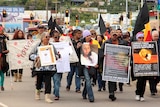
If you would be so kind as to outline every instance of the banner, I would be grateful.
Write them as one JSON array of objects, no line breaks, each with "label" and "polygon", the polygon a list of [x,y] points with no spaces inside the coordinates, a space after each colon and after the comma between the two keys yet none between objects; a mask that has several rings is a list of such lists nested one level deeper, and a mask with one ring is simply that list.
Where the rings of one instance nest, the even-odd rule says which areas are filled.
[{"label": "banner", "polygon": [[9,51],[8,55],[9,59],[10,70],[11,69],[16,69],[25,68],[29,68],[33,67],[33,62],[31,61],[29,61],[29,55],[32,49],[36,44],[40,42],[40,40],[9,40],[11,41],[7,41],[7,47]]},{"label": "banner", "polygon": [[61,58],[56,61],[56,64],[57,72],[60,73],[70,72],[70,66],[69,57],[69,53],[68,49],[69,47],[69,43],[67,42],[51,42],[49,43],[53,44],[59,54],[60,54]]},{"label": "banner", "polygon": [[102,78],[103,80],[116,82],[127,83],[129,82],[129,78],[130,72],[129,74],[130,59],[130,55],[131,51],[130,53],[131,48],[128,46],[117,45],[109,44],[105,44],[105,48],[104,55],[105,55],[104,59],[103,68],[103,73]]},{"label": "banner", "polygon": [[70,62],[70,63],[74,63],[79,61],[79,59],[74,48],[71,40],[69,36],[61,36],[60,39],[61,42],[68,42],[69,44],[68,50],[70,54],[69,58]]},{"label": "banner", "polygon": [[133,42],[132,45],[133,62],[133,67],[134,75],[135,77],[142,76],[159,76],[159,66],[158,55],[157,42],[152,41],[150,42]]},{"label": "banner", "polygon": [[4,21],[5,23],[8,22],[20,22],[18,21],[23,22],[24,8],[22,7],[12,7],[4,6],[0,6],[0,11],[1,13],[5,10],[7,14],[7,15],[4,19],[3,16],[4,15],[0,14],[0,23],[1,21],[3,25]]}]

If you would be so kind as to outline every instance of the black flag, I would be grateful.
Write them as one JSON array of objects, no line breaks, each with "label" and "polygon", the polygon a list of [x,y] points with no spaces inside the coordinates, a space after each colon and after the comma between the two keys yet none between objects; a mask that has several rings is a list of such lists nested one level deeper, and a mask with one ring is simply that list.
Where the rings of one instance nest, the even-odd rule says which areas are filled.
[{"label": "black flag", "polygon": [[53,25],[52,16],[51,16],[48,22],[48,29],[51,30],[56,28],[54,27],[53,29]]},{"label": "black flag", "polygon": [[101,15],[100,13],[99,25],[98,25],[100,29],[100,34],[104,34],[106,31],[106,27]]},{"label": "black flag", "polygon": [[63,34],[63,31],[60,26],[56,23],[56,19],[55,18],[53,22],[52,16],[51,16],[48,22],[48,30],[52,30],[50,31],[55,30],[56,27],[58,31],[62,34]]},{"label": "black flag", "polygon": [[146,25],[149,21],[149,12],[146,1],[143,5],[143,6],[140,10],[136,20],[135,26],[133,32],[133,41],[137,39],[135,39],[136,37],[135,38],[136,34],[144,29],[145,29],[145,23]]}]

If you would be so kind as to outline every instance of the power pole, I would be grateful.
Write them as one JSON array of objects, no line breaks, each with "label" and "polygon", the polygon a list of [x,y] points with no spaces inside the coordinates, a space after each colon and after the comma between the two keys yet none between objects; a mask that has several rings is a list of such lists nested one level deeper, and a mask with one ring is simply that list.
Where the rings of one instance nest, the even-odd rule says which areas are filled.
[{"label": "power pole", "polygon": [[127,28],[128,20],[127,16],[128,14],[128,0],[126,0],[126,26]]},{"label": "power pole", "polygon": [[48,0],[46,0],[46,20],[48,23]]}]

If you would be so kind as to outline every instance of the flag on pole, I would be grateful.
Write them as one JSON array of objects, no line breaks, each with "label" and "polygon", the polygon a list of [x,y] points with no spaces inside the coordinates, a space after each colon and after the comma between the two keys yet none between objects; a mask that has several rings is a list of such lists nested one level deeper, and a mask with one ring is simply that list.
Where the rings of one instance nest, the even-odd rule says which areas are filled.
[{"label": "flag on pole", "polygon": [[52,16],[51,16],[48,22],[48,29],[50,33],[52,30],[55,30],[55,27],[62,35],[63,33],[63,31],[60,26],[56,23],[56,19],[55,18],[53,22]]},{"label": "flag on pole", "polygon": [[146,1],[143,5],[143,7],[141,8],[136,20],[136,21],[133,33],[133,40],[136,40],[136,34],[141,31],[144,30],[144,41],[151,41],[152,40],[151,35],[151,29],[149,21],[149,12],[148,7]]},{"label": "flag on pole", "polygon": [[57,23],[53,22],[53,20],[52,16],[51,16],[48,22],[48,30],[49,30],[53,31],[51,30],[55,29],[55,24]]},{"label": "flag on pole", "polygon": [[99,24],[100,25],[98,25],[100,29],[100,34],[104,34],[105,33],[107,28],[106,27],[101,15],[100,13]]}]

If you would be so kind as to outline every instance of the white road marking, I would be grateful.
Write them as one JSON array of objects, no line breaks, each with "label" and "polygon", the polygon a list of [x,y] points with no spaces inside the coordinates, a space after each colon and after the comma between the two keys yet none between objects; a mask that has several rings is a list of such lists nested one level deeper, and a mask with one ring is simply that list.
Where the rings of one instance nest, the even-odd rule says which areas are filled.
[{"label": "white road marking", "polygon": [[0,107],[8,107],[8,106],[0,102]]}]

